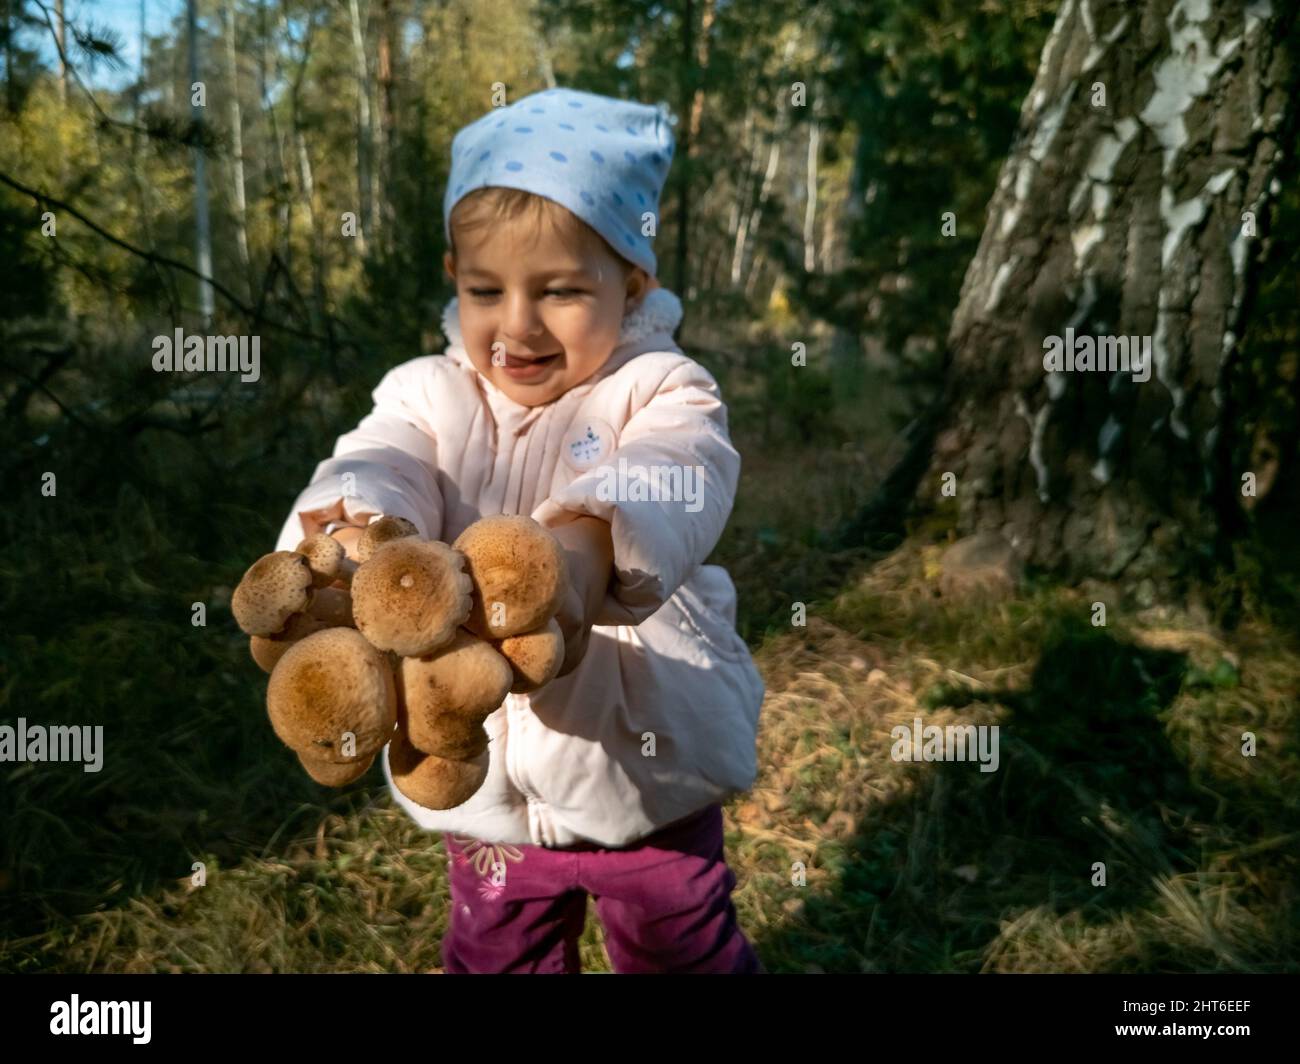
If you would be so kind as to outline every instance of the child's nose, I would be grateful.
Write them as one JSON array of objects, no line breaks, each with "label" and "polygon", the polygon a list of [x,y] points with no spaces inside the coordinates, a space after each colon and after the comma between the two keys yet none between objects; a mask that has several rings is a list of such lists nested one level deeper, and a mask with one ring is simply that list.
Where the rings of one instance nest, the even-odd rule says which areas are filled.
[{"label": "child's nose", "polygon": [[505,316],[502,326],[502,331],[507,340],[525,341],[540,334],[544,329],[534,301],[525,294],[515,294],[507,300]]}]

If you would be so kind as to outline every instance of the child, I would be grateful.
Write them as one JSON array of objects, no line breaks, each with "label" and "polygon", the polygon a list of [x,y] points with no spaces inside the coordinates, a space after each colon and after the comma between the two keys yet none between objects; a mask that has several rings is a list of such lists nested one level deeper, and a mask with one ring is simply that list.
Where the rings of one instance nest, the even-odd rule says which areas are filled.
[{"label": "child", "polygon": [[575,972],[588,891],[594,895],[612,965],[618,972],[759,972],[762,968],[737,923],[730,895],[736,879],[724,861],[720,801],[752,786],[762,683],[734,626],[735,588],[723,568],[702,564],[720,537],[732,506],[740,466],[715,380],[673,343],[681,303],[654,280],[656,261],[649,238],[674,144],[665,115],[653,107],[552,88],[490,113],[456,134],[443,213],[450,250],[444,264],[458,292],[443,314],[446,354],[414,359],[388,372],[373,393],[375,409],[340,440],[295,504],[276,547],[290,551],[304,536],[325,528],[350,544],[371,519],[390,514],[408,518],[425,537],[451,542],[473,521],[497,513],[530,515],[556,535],[566,550],[573,589],[559,618],[566,637],[566,673],[531,695],[512,695],[486,720],[488,776],[481,790],[459,807],[439,812],[420,807],[394,788],[385,749],[384,771],[395,801],[422,826],[445,833],[453,902],[442,954],[447,972]]}]

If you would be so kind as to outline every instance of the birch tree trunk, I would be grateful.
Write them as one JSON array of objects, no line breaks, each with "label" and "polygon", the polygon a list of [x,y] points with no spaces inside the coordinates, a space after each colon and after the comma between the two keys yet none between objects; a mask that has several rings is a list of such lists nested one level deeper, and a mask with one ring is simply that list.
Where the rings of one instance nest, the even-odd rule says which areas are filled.
[{"label": "birch tree trunk", "polygon": [[[290,235],[292,225],[292,201],[288,163],[286,158],[285,139],[280,129],[270,90],[272,64],[274,68],[274,81],[279,84],[284,76],[282,52],[275,40],[275,32],[268,11],[268,0],[260,0],[258,8],[259,38],[258,61],[258,92],[265,143],[261,152],[264,184],[267,191],[268,208],[274,211],[272,244],[286,264],[292,261]],[[283,28],[283,21],[277,21],[276,26]],[[269,57],[274,54],[273,65]]]},{"label": "birch tree trunk", "polygon": [[239,99],[239,82],[235,40],[236,24],[233,0],[227,0],[222,12],[226,59],[231,137],[231,156],[236,242],[244,277],[251,295],[253,289],[247,233],[247,210],[241,110]]},{"label": "birch tree trunk", "polygon": [[[997,530],[1029,561],[1067,577],[1121,576],[1169,587],[1222,548],[1223,529],[1241,505],[1242,475],[1236,411],[1238,350],[1253,292],[1281,153],[1297,86],[1297,65],[1282,43],[1296,30],[1296,5],[1273,0],[1156,0],[1137,9],[1122,0],[1063,0],[990,206],[980,245],[967,272],[948,338],[951,367],[942,424],[919,497],[955,506],[959,532]],[[1088,367],[1118,362],[1119,343],[1152,354],[1145,381],[1140,362],[1116,373]],[[1044,358],[1072,348],[1080,363],[1060,367]],[[946,473],[955,474],[955,500],[942,497]]]},{"label": "birch tree trunk", "polygon": [[357,0],[348,0],[357,93],[357,125],[356,166],[359,207],[359,222],[357,236],[357,249],[364,257],[373,222],[372,175],[373,133],[369,99],[369,79],[367,70],[364,29]]},{"label": "birch tree trunk", "polygon": [[[761,137],[755,136],[747,167],[740,184],[735,201],[735,212],[736,224],[729,224],[729,232],[732,237],[732,250],[729,277],[730,285],[734,288],[739,285],[741,276],[741,265],[744,255],[751,212],[750,204],[761,155]],[[747,117],[744,142],[748,144],[753,127],[751,111]]]},{"label": "birch tree trunk", "polygon": [[818,193],[818,172],[820,133],[819,118],[821,96],[819,91],[815,94],[812,117],[809,126],[806,179],[807,191],[803,234],[804,248],[804,268],[809,274],[816,271],[816,251],[815,230]]},{"label": "birch tree trunk", "polygon": [[555,88],[557,84],[554,72],[550,46],[545,27],[539,18],[534,29],[538,67],[545,84],[549,88]]},{"label": "birch tree trunk", "polygon": [[[733,261],[732,280],[733,285],[738,284],[743,274],[746,248],[751,244],[758,231],[764,209],[779,167],[783,139],[788,125],[779,118],[769,146],[768,160],[756,202],[751,212],[743,222],[737,235],[738,255]],[[755,266],[751,264],[745,283],[745,291],[749,291]]]},{"label": "birch tree trunk", "polygon": [[[747,246],[752,243],[761,221],[763,211],[779,168],[782,145],[790,126],[790,106],[787,88],[783,85],[778,92],[777,116],[769,145],[767,165],[754,207],[743,219],[737,233],[732,265],[731,280],[733,287],[740,284],[741,278],[745,276],[744,290],[748,294],[752,287],[754,268],[751,264],[749,275],[744,275],[744,268]],[[786,42],[781,62],[781,76],[783,80],[798,42],[797,33]]]},{"label": "birch tree trunk", "polygon": [[[200,311],[205,327],[211,324],[214,312],[214,294],[210,279],[212,275],[211,239],[206,178],[206,160],[203,145],[198,145],[193,149],[196,237],[196,269],[202,278],[198,283]],[[201,81],[200,74],[196,0],[186,0],[190,91],[193,95],[195,84]],[[203,126],[205,107],[196,105],[191,101],[192,120],[199,126]]]},{"label": "birch tree trunk", "polygon": [[396,146],[396,113],[394,65],[401,46],[397,17],[393,9],[392,0],[381,0],[378,37],[377,86],[379,121],[376,155],[374,192],[375,236],[382,247],[391,247],[392,231],[394,223],[392,202],[393,158]]}]

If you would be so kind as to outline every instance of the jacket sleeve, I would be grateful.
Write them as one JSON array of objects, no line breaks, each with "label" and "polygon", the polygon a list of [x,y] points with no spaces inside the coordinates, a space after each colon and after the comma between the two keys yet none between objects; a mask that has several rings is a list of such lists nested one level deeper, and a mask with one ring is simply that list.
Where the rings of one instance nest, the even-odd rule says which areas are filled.
[{"label": "jacket sleeve", "polygon": [[276,542],[276,550],[291,550],[306,536],[323,529],[331,521],[365,526],[373,516],[390,515],[408,518],[425,538],[439,538],[443,524],[443,502],[437,483],[437,442],[429,422],[406,397],[424,395],[419,369],[409,362],[388,372],[372,394],[374,408],[353,430],[337,438],[332,457],[318,464],[309,484],[298,496]]},{"label": "jacket sleeve", "polygon": [[728,435],[726,410],[715,381],[702,366],[688,361],[671,368],[648,401],[626,421],[615,449],[601,465],[587,471],[536,508],[532,516],[546,527],[563,524],[575,514],[599,517],[611,524],[615,575],[598,625],[637,625],[660,608],[707,558],[718,541],[733,506],[741,460]]}]

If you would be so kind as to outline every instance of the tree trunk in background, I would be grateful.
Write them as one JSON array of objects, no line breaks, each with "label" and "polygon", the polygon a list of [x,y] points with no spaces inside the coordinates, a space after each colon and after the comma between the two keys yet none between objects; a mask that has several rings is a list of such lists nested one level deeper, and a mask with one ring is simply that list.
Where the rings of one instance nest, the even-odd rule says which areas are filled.
[{"label": "tree trunk in background", "polygon": [[716,17],[715,0],[706,0],[696,47],[696,59],[699,80],[693,95],[689,125],[692,146],[696,144],[700,133],[705,96],[703,80],[708,67],[709,59],[712,27]]},{"label": "tree trunk in background", "polygon": [[[1063,1],[988,211],[982,240],[967,272],[949,334],[950,371],[940,429],[919,498],[942,504],[942,474],[955,473],[958,531],[999,530],[1028,560],[1068,578],[1096,575],[1171,585],[1218,548],[1224,521],[1240,511],[1242,474],[1230,458],[1239,448],[1233,412],[1237,357],[1269,215],[1280,146],[1296,89],[1297,67],[1280,42],[1296,31],[1296,5],[1266,0],[1157,0],[1137,11],[1122,0]],[[1149,381],[1136,384],[1133,373],[1046,372],[1044,338],[1066,338],[1067,328],[1078,337],[1145,337],[1154,356]]]},{"label": "tree trunk in background", "polygon": [[239,100],[239,82],[235,40],[236,24],[233,0],[227,0],[222,12],[225,43],[231,136],[232,176],[236,241],[245,280],[251,296],[254,290],[250,267],[250,259],[247,235],[247,211],[241,111]]},{"label": "tree trunk in background", "polygon": [[[729,232],[732,242],[732,247],[729,278],[732,287],[738,286],[740,278],[740,266],[744,251],[750,213],[749,205],[761,155],[761,138],[754,134],[752,150],[749,154],[747,168],[738,186],[732,216],[729,220]],[[754,132],[753,109],[748,111],[742,144],[748,145]]]},{"label": "tree trunk in background", "polygon": [[400,45],[397,22],[393,9],[392,0],[381,0],[377,70],[378,104],[380,114],[376,169],[377,176],[374,194],[376,220],[381,246],[391,246],[394,222],[391,183],[393,179],[393,155],[396,145],[396,109],[394,89],[394,64]]},{"label": "tree trunk in background", "polygon": [[[211,323],[214,311],[214,295],[210,279],[212,274],[210,222],[206,180],[206,160],[203,146],[194,147],[194,176],[196,247],[196,269],[204,279],[198,282],[200,312],[205,326]],[[196,0],[187,0],[186,8],[187,16],[189,72],[191,100],[194,84],[200,81]],[[204,124],[204,107],[191,104],[192,121],[201,128]]]},{"label": "tree trunk in background", "polygon": [[266,130],[265,137],[271,144],[262,150],[264,184],[270,207],[274,210],[273,229],[276,251],[287,265],[292,261],[289,237],[292,221],[292,203],[288,163],[286,158],[285,143],[270,96],[268,51],[274,53],[274,81],[279,83],[284,75],[281,49],[275,45],[273,28],[268,18],[267,6],[268,0],[261,0],[258,7],[259,37],[258,68],[258,90],[261,114]]},{"label": "tree trunk in background", "polygon": [[684,69],[691,72],[683,78],[683,99],[681,112],[685,120],[681,128],[677,155],[679,169],[677,207],[677,239],[675,249],[675,288],[684,298],[688,298],[688,288],[692,281],[689,266],[689,238],[693,161],[696,156],[705,98],[704,81],[709,59],[711,29],[716,17],[715,0],[706,0],[697,39],[694,21],[694,2],[686,0],[682,18],[682,52],[684,59]]},{"label": "tree trunk in background", "polygon": [[540,19],[536,19],[533,31],[536,47],[539,70],[547,88],[555,88],[557,84],[555,77],[551,55],[551,47],[545,31],[545,27]]},{"label": "tree trunk in background", "polygon": [[[313,298],[308,306],[313,330],[319,332],[325,327],[327,312],[324,265],[324,236],[315,196],[316,189],[313,168],[302,121],[301,93],[311,55],[314,24],[310,22],[302,44],[302,53],[293,75],[288,94],[292,145],[297,157],[298,178],[302,200],[306,208],[311,232],[310,246]],[[281,22],[286,41],[291,39],[286,21]],[[291,217],[287,245],[293,246]],[[358,240],[362,230],[358,226]]]},{"label": "tree trunk in background", "polygon": [[364,29],[359,10],[358,0],[348,0],[356,84],[357,110],[356,170],[357,176],[359,222],[357,236],[357,248],[362,255],[366,255],[366,242],[370,235],[373,222],[372,176],[373,134],[369,100],[369,78],[367,72]]},{"label": "tree trunk in background", "polygon": [[798,42],[798,32],[786,42],[781,63],[782,70],[781,81],[776,94],[776,112],[775,127],[771,135],[766,168],[754,207],[743,219],[737,233],[731,273],[731,284],[736,287],[744,276],[744,291],[748,295],[752,288],[756,264],[752,263],[747,274],[744,267],[747,248],[752,245],[758,231],[764,209],[779,168],[782,145],[789,131],[791,111],[788,85],[784,79]]},{"label": "tree trunk in background", "polygon": [[689,116],[693,101],[693,87],[695,80],[693,72],[694,0],[685,0],[682,15],[682,96],[679,114],[688,118],[678,135],[677,167],[677,229],[675,251],[674,287],[684,301],[688,298],[688,248],[691,176],[690,169],[691,142]]},{"label": "tree trunk in background", "polygon": [[811,274],[816,268],[816,249],[815,232],[816,212],[818,196],[818,163],[820,135],[819,119],[821,95],[815,90],[813,113],[809,126],[806,181],[807,189],[803,237],[804,245],[804,269]]}]

